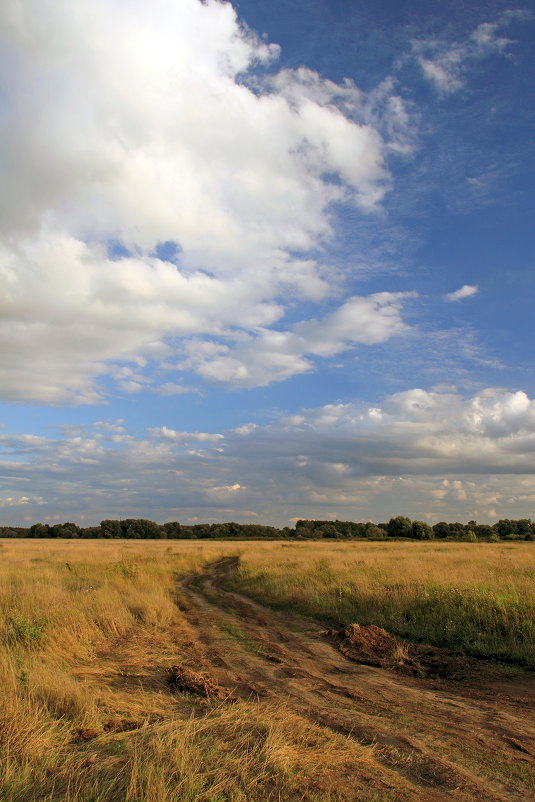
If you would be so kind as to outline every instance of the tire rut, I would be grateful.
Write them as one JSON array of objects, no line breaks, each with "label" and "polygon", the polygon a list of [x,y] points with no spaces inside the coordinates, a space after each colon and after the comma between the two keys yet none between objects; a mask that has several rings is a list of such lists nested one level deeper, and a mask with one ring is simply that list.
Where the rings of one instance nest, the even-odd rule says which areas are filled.
[{"label": "tire rut", "polygon": [[443,799],[480,800],[495,802],[526,799],[530,792],[521,792],[505,779],[477,776],[485,769],[466,753],[500,755],[509,760],[521,759],[535,767],[535,727],[527,711],[512,700],[507,710],[500,709],[505,703],[502,694],[498,705],[490,690],[463,688],[451,683],[403,677],[384,670],[351,662],[322,637],[318,626],[298,616],[272,610],[233,591],[226,591],[221,586],[226,577],[239,568],[239,557],[225,557],[206,567],[203,574],[186,577],[180,583],[181,596],[187,600],[182,609],[194,632],[196,640],[195,657],[208,667],[218,684],[245,701],[278,701],[306,719],[352,738],[364,745],[374,745],[375,760],[381,765],[386,781],[396,776],[405,779],[412,787],[411,799],[438,802]]}]

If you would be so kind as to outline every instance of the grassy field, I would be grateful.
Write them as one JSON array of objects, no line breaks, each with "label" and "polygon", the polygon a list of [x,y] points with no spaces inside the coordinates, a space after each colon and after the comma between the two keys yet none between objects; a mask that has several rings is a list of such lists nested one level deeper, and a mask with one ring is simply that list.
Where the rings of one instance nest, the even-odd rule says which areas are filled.
[{"label": "grassy field", "polygon": [[233,588],[280,609],[296,610],[329,624],[354,622],[378,625],[403,638],[466,651],[476,656],[493,657],[526,665],[535,669],[535,543],[502,544],[424,543],[325,543],[320,541],[311,546],[289,543],[243,550],[242,567],[231,583]]},{"label": "grassy field", "polygon": [[[200,571],[204,564],[223,555],[240,554],[242,565],[232,582],[236,589],[271,605],[299,610],[322,621],[376,623],[400,635],[529,664],[535,652],[535,548],[532,544],[338,543],[218,543],[178,541],[1,541],[0,545],[0,679],[3,691],[0,712],[0,800],[7,802],[38,800],[81,802],[153,802],[271,800],[393,800],[407,797],[374,790],[353,795],[340,789],[340,777],[350,771],[368,772],[373,790],[372,748],[306,720],[278,704],[269,712],[243,700],[231,706],[167,692],[163,679],[165,668],[185,658],[195,639],[191,621],[184,616],[176,590],[176,578]],[[320,772],[327,759],[329,771]]]}]

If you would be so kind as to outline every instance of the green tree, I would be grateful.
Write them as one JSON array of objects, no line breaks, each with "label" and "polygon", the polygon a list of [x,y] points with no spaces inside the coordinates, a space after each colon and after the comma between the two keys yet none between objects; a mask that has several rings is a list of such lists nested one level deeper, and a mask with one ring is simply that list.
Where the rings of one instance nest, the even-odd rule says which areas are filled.
[{"label": "green tree", "polygon": [[122,538],[121,526],[121,522],[119,520],[107,519],[102,521],[100,525],[101,529],[101,536],[105,538]]},{"label": "green tree", "polygon": [[162,527],[165,533],[165,537],[172,539],[186,537],[187,535],[183,533],[182,525],[178,522],[174,521],[165,523]]},{"label": "green tree", "polygon": [[315,536],[323,538],[336,538],[340,536],[336,528],[333,524],[325,524],[315,529],[314,534]]},{"label": "green tree", "polygon": [[498,533],[499,537],[505,539],[508,535],[512,534],[516,534],[516,522],[508,519],[500,519],[495,525],[494,523],[493,529]]},{"label": "green tree", "polygon": [[366,522],[364,536],[369,538],[378,539],[382,539],[386,537],[386,531],[382,528],[372,522]]},{"label": "green tree", "polygon": [[143,539],[161,539],[162,535],[161,528],[158,524],[150,520],[144,519],[126,519],[121,522],[121,536],[126,538]]},{"label": "green tree", "polygon": [[411,537],[415,539],[426,540],[433,539],[434,535],[433,529],[430,525],[422,521],[416,520],[412,522],[411,529]]},{"label": "green tree", "polygon": [[35,538],[45,538],[49,537],[49,530],[50,528],[48,524],[36,523],[31,526],[29,530],[28,536]]},{"label": "green tree", "polygon": [[387,533],[389,537],[411,537],[411,530],[412,524],[411,519],[403,516],[398,516],[390,519],[387,525]]},{"label": "green tree", "polygon": [[439,522],[433,526],[433,529],[435,537],[443,539],[448,537],[450,532],[450,528],[448,523],[444,522]]}]

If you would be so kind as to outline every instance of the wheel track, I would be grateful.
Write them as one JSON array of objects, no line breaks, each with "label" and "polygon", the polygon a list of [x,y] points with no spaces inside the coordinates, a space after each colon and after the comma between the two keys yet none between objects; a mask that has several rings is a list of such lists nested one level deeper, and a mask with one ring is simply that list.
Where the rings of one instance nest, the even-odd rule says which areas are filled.
[{"label": "wheel track", "polygon": [[239,568],[239,557],[225,557],[206,567],[204,574],[184,578],[180,584],[181,595],[187,599],[184,612],[196,636],[196,655],[210,671],[218,683],[240,698],[261,704],[263,700],[280,702],[308,720],[349,736],[364,745],[375,744],[375,758],[383,768],[387,785],[394,776],[404,777],[414,789],[407,798],[429,802],[452,799],[504,802],[529,798],[509,783],[480,777],[465,763],[458,760],[459,746],[464,746],[468,735],[471,744],[490,756],[496,753],[535,764],[535,727],[526,711],[512,699],[506,711],[498,706],[491,691],[459,687],[446,683],[402,677],[386,671],[350,662],[320,636],[320,627],[298,616],[274,611],[235,592],[225,590],[220,586],[227,576]]}]

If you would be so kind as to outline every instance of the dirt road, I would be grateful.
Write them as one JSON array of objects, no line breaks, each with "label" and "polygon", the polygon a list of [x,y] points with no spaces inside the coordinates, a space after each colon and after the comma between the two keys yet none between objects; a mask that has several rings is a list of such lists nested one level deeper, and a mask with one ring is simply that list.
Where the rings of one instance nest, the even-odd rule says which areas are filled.
[{"label": "dirt road", "polygon": [[390,788],[390,799],[436,801],[445,800],[482,800],[486,802],[535,799],[535,682],[529,674],[510,675],[496,664],[482,663],[473,677],[461,682],[412,678],[349,661],[320,632],[320,627],[296,615],[272,611],[236,593],[225,591],[221,586],[228,574],[238,568],[238,557],[226,557],[207,567],[203,575],[188,577],[180,583],[179,603],[190,626],[191,639],[187,652],[191,668],[204,671],[231,696],[261,704],[278,702],[301,716],[367,745],[375,744],[374,758],[380,766],[385,792]]}]

